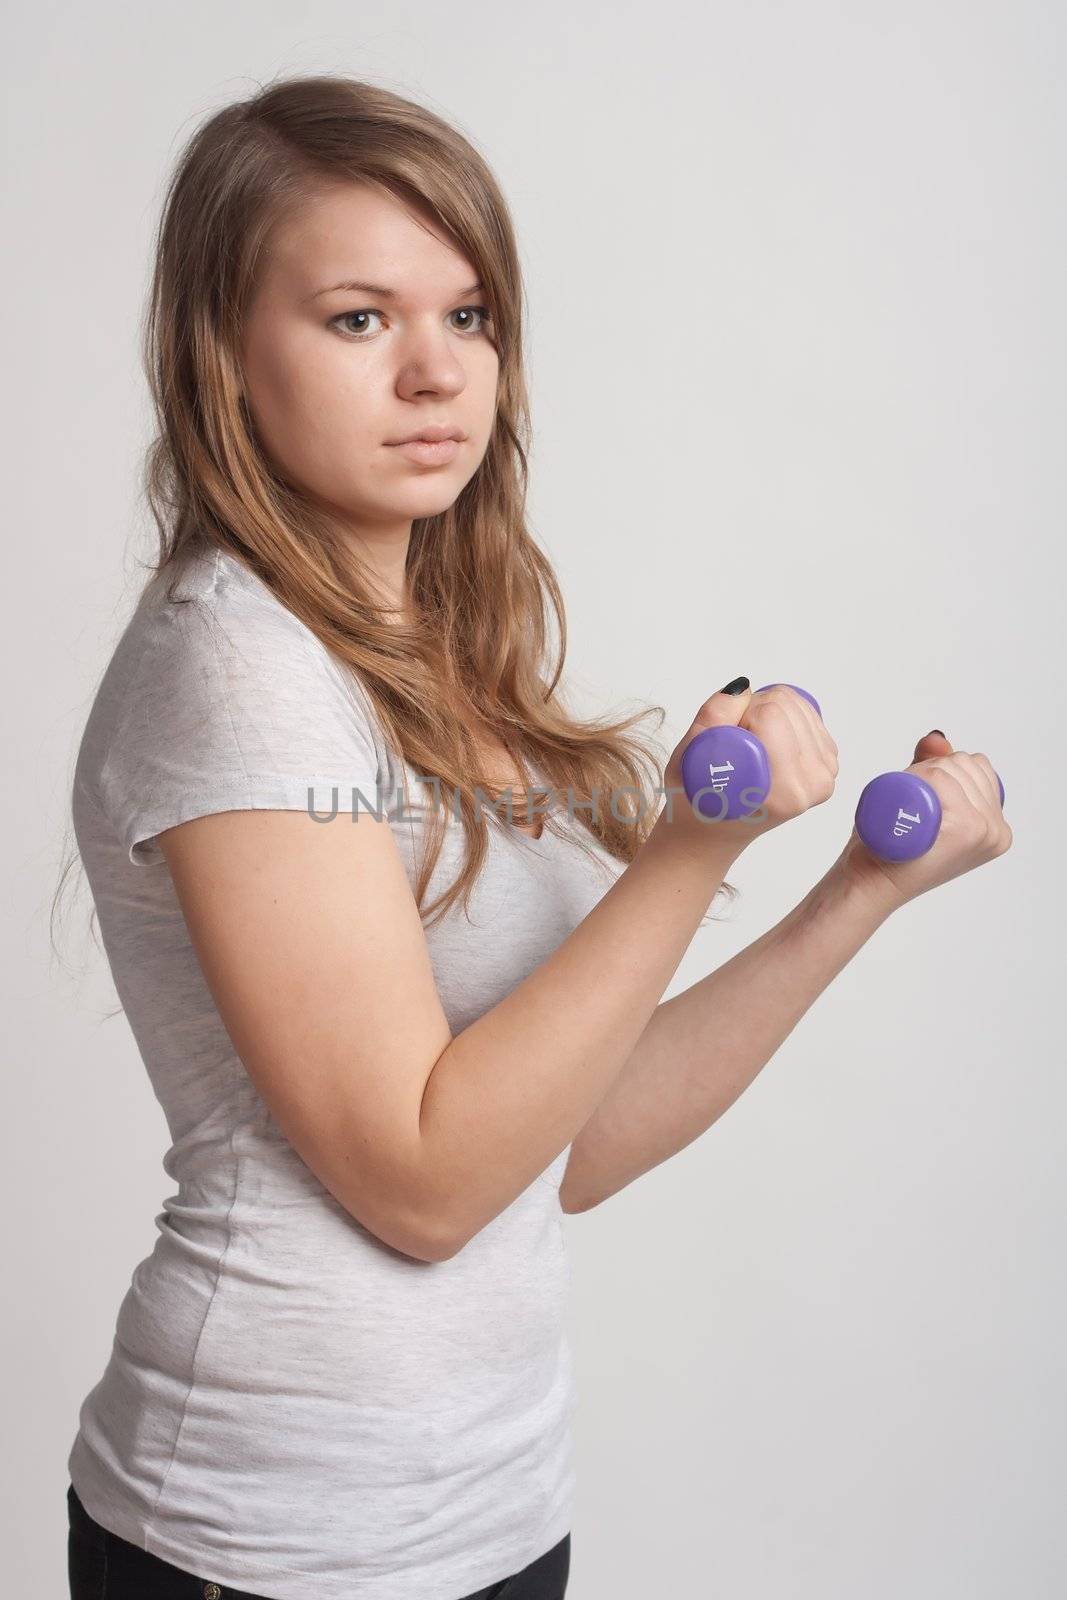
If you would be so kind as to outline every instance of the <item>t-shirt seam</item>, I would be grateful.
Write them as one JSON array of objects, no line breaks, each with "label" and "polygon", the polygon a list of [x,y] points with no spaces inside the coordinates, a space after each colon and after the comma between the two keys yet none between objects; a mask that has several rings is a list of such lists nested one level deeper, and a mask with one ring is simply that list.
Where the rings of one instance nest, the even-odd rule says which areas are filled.
[{"label": "t-shirt seam", "polygon": [[[267,601],[283,612],[288,620],[298,625],[297,638],[307,661],[316,666],[324,666],[340,691],[347,706],[355,713],[354,732],[376,765],[376,780],[380,777],[381,754],[375,734],[373,709],[363,701],[363,689],[358,692],[347,671],[342,671],[342,665],[314,631],[267,589]],[[214,553],[211,590],[213,596],[218,593],[220,579],[229,575],[222,568],[223,553],[217,548]],[[215,615],[206,605],[203,596],[197,595],[195,599],[214,620]],[[213,633],[212,643],[216,653],[216,664],[222,663],[218,643]],[[242,567],[241,577],[253,576]],[[235,740],[240,751],[240,744],[234,728]]]},{"label": "t-shirt seam", "polygon": [[[251,776],[234,719],[229,698],[225,691],[220,647],[213,631],[209,627],[212,649],[212,661],[216,674],[217,692],[224,708],[247,788],[251,791]],[[199,596],[194,602],[207,613],[208,609],[201,601]],[[211,592],[215,592],[214,584]]]},{"label": "t-shirt seam", "polygon": [[197,1382],[197,1364],[201,1346],[220,1287],[224,1267],[233,1239],[233,1215],[238,1200],[241,1155],[236,1149],[235,1141],[239,1125],[236,1121],[230,1132],[229,1151],[234,1163],[233,1189],[226,1217],[226,1237],[223,1249],[219,1252],[214,1265],[214,1281],[197,1336],[192,1358],[189,1381],[171,1451],[156,1497],[145,1526],[145,1550],[149,1548],[148,1539],[155,1536],[154,1527],[172,1470],[177,1459],[182,1435],[186,1423],[190,1402]]},{"label": "t-shirt seam", "polygon": [[[299,625],[298,637],[303,651],[309,660],[324,663],[343,693],[346,700],[358,713],[357,732],[366,743],[376,762],[380,767],[380,753],[374,731],[373,711],[362,699],[363,692],[358,693],[334,655],[303,621],[267,591],[268,595],[288,618]],[[218,597],[220,584],[222,552],[216,549],[213,554],[210,587],[206,595],[194,592],[180,602],[183,607],[191,602],[212,625],[219,620],[217,611],[207,603],[208,596]],[[121,714],[112,737],[116,743],[125,730],[135,708],[135,698],[128,688],[123,691]],[[127,673],[127,684],[134,684],[153,638],[149,630],[140,642],[137,654]],[[221,653],[213,628],[209,628],[217,666],[221,661]],[[171,626],[174,620],[172,611],[161,606],[157,613]],[[135,606],[131,621],[139,608]],[[106,753],[103,765],[107,765]]]},{"label": "t-shirt seam", "polygon": [[[145,1523],[143,1548],[150,1554],[160,1555],[162,1559],[171,1560],[176,1564],[195,1563],[197,1575],[207,1578],[212,1575],[226,1587],[231,1587],[235,1581],[217,1573],[209,1557],[203,1556],[196,1548],[151,1532],[151,1518]],[[286,1578],[301,1579],[319,1575],[312,1574],[306,1569],[279,1565],[275,1560],[261,1562],[242,1554],[241,1563],[242,1573],[267,1579],[274,1575]],[[558,1503],[550,1516],[546,1517],[543,1528],[550,1528],[559,1520],[561,1510],[566,1510],[565,1522],[571,1520],[573,1500],[569,1498]],[[404,1579],[411,1582],[413,1577],[436,1572],[442,1562],[421,1562],[417,1567],[406,1567],[403,1572]],[[393,1580],[398,1572],[394,1569],[381,1573],[370,1574],[357,1580],[362,1590],[367,1584]],[[500,1540],[502,1547],[499,1560],[512,1559],[507,1544]],[[493,1587],[504,1580],[498,1579],[480,1587]],[[544,1534],[543,1530],[535,1543],[543,1543]],[[535,1555],[520,1571],[540,1557]],[[156,1548],[152,1551],[148,1542],[150,1536]],[[559,1539],[547,1548],[554,1549]],[[517,1576],[513,1571],[508,1577]],[[466,1577],[458,1580],[466,1583]]]}]

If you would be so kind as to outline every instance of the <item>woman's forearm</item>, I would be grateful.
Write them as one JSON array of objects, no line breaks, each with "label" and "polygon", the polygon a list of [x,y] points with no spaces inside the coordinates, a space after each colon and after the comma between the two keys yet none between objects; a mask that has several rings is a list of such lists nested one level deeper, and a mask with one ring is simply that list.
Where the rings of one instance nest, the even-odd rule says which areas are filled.
[{"label": "woman's forearm", "polygon": [[890,914],[891,903],[849,877],[839,861],[792,911],[754,943],[680,994],[659,1004],[603,1100],[575,1138],[560,1191],[561,1205],[569,1212],[589,1210],[689,1144],[715,1122],[753,1080],[815,1000]]},{"label": "woman's forearm", "polygon": [[430,1072],[421,1100],[420,1123],[422,1210],[452,1244],[469,1240],[533,1181],[572,1140],[598,1106],[647,1025],[717,890],[741,851],[713,826],[697,836],[660,815],[648,840],[589,913],[545,960],[498,1002],[451,1040]]}]

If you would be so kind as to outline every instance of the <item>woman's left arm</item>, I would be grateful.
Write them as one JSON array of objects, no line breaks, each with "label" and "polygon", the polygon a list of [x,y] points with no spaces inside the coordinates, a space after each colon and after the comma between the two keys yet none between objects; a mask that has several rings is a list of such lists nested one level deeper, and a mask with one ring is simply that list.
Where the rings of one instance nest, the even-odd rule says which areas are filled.
[{"label": "woman's left arm", "polygon": [[891,913],[895,902],[876,885],[855,880],[840,859],[793,910],[760,938],[685,991],[658,1006],[609,1091],[574,1140],[560,1189],[560,1206],[569,1213],[589,1210],[680,1150],[705,1131],[749,1085],[821,993]]},{"label": "woman's left arm", "polygon": [[691,987],[657,1007],[609,1091],[574,1140],[560,1190],[560,1204],[566,1212],[587,1211],[681,1149],[707,1129],[749,1085],[819,995],[893,911],[923,893],[1002,855],[1012,844],[1012,833],[1002,813],[995,772],[986,754],[955,751],[943,733],[936,729],[918,741],[912,765],[937,793],[943,816],[934,846],[916,860],[894,863],[879,861],[865,849],[855,829],[835,864],[791,913],[751,945]]}]

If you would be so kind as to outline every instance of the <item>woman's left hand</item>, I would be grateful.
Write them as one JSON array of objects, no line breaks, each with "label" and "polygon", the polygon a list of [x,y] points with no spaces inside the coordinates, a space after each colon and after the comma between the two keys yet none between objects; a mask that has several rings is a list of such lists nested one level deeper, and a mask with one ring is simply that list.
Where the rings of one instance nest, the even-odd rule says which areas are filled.
[{"label": "woman's left hand", "polygon": [[996,774],[986,754],[955,751],[945,736],[933,731],[918,741],[909,771],[917,772],[937,793],[943,811],[936,842],[922,855],[910,861],[888,862],[872,855],[854,830],[837,864],[841,871],[893,909],[944,883],[998,857],[1010,848],[1014,837],[1001,808]]}]

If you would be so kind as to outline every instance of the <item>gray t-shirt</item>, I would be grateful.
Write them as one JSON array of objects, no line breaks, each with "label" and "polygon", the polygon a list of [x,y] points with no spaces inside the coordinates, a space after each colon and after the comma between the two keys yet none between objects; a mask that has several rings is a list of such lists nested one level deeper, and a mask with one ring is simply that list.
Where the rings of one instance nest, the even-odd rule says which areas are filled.
[{"label": "gray t-shirt", "polygon": [[[424,791],[405,762],[388,750],[359,679],[236,558],[214,550],[196,552],[180,578],[188,604],[171,604],[157,579],[145,588],[101,678],[79,748],[73,788],[74,827],[115,985],[172,1139],[162,1164],[178,1191],[163,1200],[154,1250],[134,1268],[104,1373],[83,1402],[67,1466],[86,1510],[110,1531],[200,1577],[281,1600],[454,1600],[526,1566],[569,1532],[575,1483],[570,1425],[575,1399],[565,1318],[570,1277],[558,1190],[570,1147],[449,1261],[422,1263],[387,1245],[348,1214],[289,1145],[233,1049],[196,959],[155,833],[201,814],[244,808],[306,809],[312,786],[316,812],[351,811],[353,787],[373,806],[380,791],[413,889]],[[466,916],[461,901],[426,935],[438,992],[454,1035],[503,998],[560,944],[609,888],[622,867],[596,844],[591,861],[572,835],[588,836],[557,796],[554,810],[565,836],[547,826],[538,840],[489,816],[490,853]],[[453,881],[463,853],[463,826],[451,820],[429,898]]]}]

